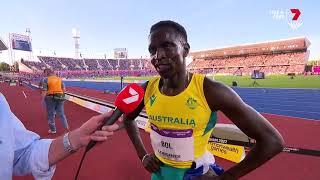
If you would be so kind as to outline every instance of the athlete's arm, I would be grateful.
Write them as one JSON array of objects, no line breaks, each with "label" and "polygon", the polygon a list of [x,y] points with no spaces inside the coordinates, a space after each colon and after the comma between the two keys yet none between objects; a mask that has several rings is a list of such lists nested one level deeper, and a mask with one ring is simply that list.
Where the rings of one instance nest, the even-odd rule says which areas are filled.
[{"label": "athlete's arm", "polygon": [[[161,163],[156,157],[154,154],[149,155],[141,139],[139,129],[134,119],[137,117],[144,107],[144,101],[142,101],[136,110],[130,114],[124,116],[124,124],[128,135],[136,150],[138,156],[146,170],[150,172],[150,173],[159,171]],[[147,86],[148,81],[146,83],[141,86],[143,87],[145,91]]]},{"label": "athlete's arm", "polygon": [[256,145],[252,148],[243,161],[226,171],[222,176],[231,176],[236,179],[252,171],[263,164],[276,155],[281,152],[284,147],[284,141],[280,133],[274,128],[272,124],[267,121],[263,116],[254,109],[248,105],[230,88],[226,86],[221,83],[205,78],[204,83],[204,93],[207,101],[212,111],[216,111],[220,110],[242,131],[247,135],[252,138],[256,140]]},{"label": "athlete's arm", "polygon": [[[147,152],[143,143],[141,139],[139,129],[135,121],[135,119],[140,113],[144,107],[144,100],[142,100],[142,101],[136,109],[131,113],[130,114],[124,115],[123,120],[124,118],[124,124],[128,135],[135,148],[139,158],[140,158],[140,161],[147,153]],[[143,90],[146,90],[147,85],[148,81],[141,86],[145,89]]]}]

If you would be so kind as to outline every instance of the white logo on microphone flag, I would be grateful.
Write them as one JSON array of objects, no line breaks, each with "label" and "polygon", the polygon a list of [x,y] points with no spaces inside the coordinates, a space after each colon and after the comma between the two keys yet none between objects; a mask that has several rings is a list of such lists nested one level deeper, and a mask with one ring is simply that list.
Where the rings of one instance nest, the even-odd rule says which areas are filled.
[{"label": "white logo on microphone flag", "polygon": [[130,87],[129,89],[129,93],[133,96],[126,98],[122,100],[127,104],[134,103],[132,102],[138,101],[139,97],[139,95],[135,90]]}]

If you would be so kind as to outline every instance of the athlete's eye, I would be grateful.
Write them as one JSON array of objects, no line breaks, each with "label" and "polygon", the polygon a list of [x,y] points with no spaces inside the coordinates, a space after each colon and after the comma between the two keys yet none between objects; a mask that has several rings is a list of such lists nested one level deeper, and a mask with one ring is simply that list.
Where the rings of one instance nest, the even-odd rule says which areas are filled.
[{"label": "athlete's eye", "polygon": [[152,55],[156,54],[156,49],[152,47],[148,47],[150,48],[148,49],[151,56]]}]

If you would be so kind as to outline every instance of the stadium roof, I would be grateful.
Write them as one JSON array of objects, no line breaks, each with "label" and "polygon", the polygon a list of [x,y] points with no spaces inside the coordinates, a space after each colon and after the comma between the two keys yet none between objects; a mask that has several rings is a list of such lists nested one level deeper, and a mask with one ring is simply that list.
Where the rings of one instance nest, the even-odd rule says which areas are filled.
[{"label": "stadium roof", "polygon": [[285,39],[255,43],[239,44],[239,45],[223,47],[221,48],[215,48],[204,50],[190,52],[190,56],[194,58],[218,57],[223,56],[243,55],[248,54],[265,53],[269,52],[288,51],[302,50],[306,50],[310,44],[310,42],[306,37],[302,36],[303,37],[297,37],[286,39]]},{"label": "stadium roof", "polygon": [[246,43],[234,45],[232,45],[221,47],[211,48],[200,50],[193,51],[190,53],[195,53],[199,52],[208,51],[224,49],[232,48],[236,47],[251,46],[264,44],[268,44],[280,42],[295,40],[304,40],[306,41],[306,45],[308,46],[310,45],[310,41],[304,36],[300,36],[302,37],[294,37],[285,39],[273,40],[259,42],[253,43]]},{"label": "stadium roof", "polygon": [[7,47],[1,38],[0,39],[0,51],[5,50],[9,49]]}]

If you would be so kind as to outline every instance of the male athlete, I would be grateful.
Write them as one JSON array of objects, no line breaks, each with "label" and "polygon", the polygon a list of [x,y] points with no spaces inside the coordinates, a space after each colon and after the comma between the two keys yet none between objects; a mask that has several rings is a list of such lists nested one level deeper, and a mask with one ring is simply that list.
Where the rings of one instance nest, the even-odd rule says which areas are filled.
[{"label": "male athlete", "polygon": [[[127,132],[131,140],[144,167],[152,174],[151,178],[155,180],[166,179],[164,180],[201,179],[237,179],[254,170],[282,151],[284,144],[283,138],[275,128],[261,115],[255,110],[244,102],[232,89],[201,74],[192,74],[186,70],[186,58],[189,52],[190,47],[188,43],[186,30],[179,24],[172,21],[161,21],[151,26],[149,37],[149,50],[151,57],[151,62],[160,76],[152,79],[143,85],[145,92],[144,100],[134,112],[124,117]],[[217,111],[221,111],[238,127],[247,135],[256,140],[256,144],[243,161],[224,172],[215,163],[213,155],[207,151],[207,144],[216,123],[217,117]],[[134,120],[145,106],[151,126],[150,138],[154,153],[148,154],[140,137],[138,128]]]}]

